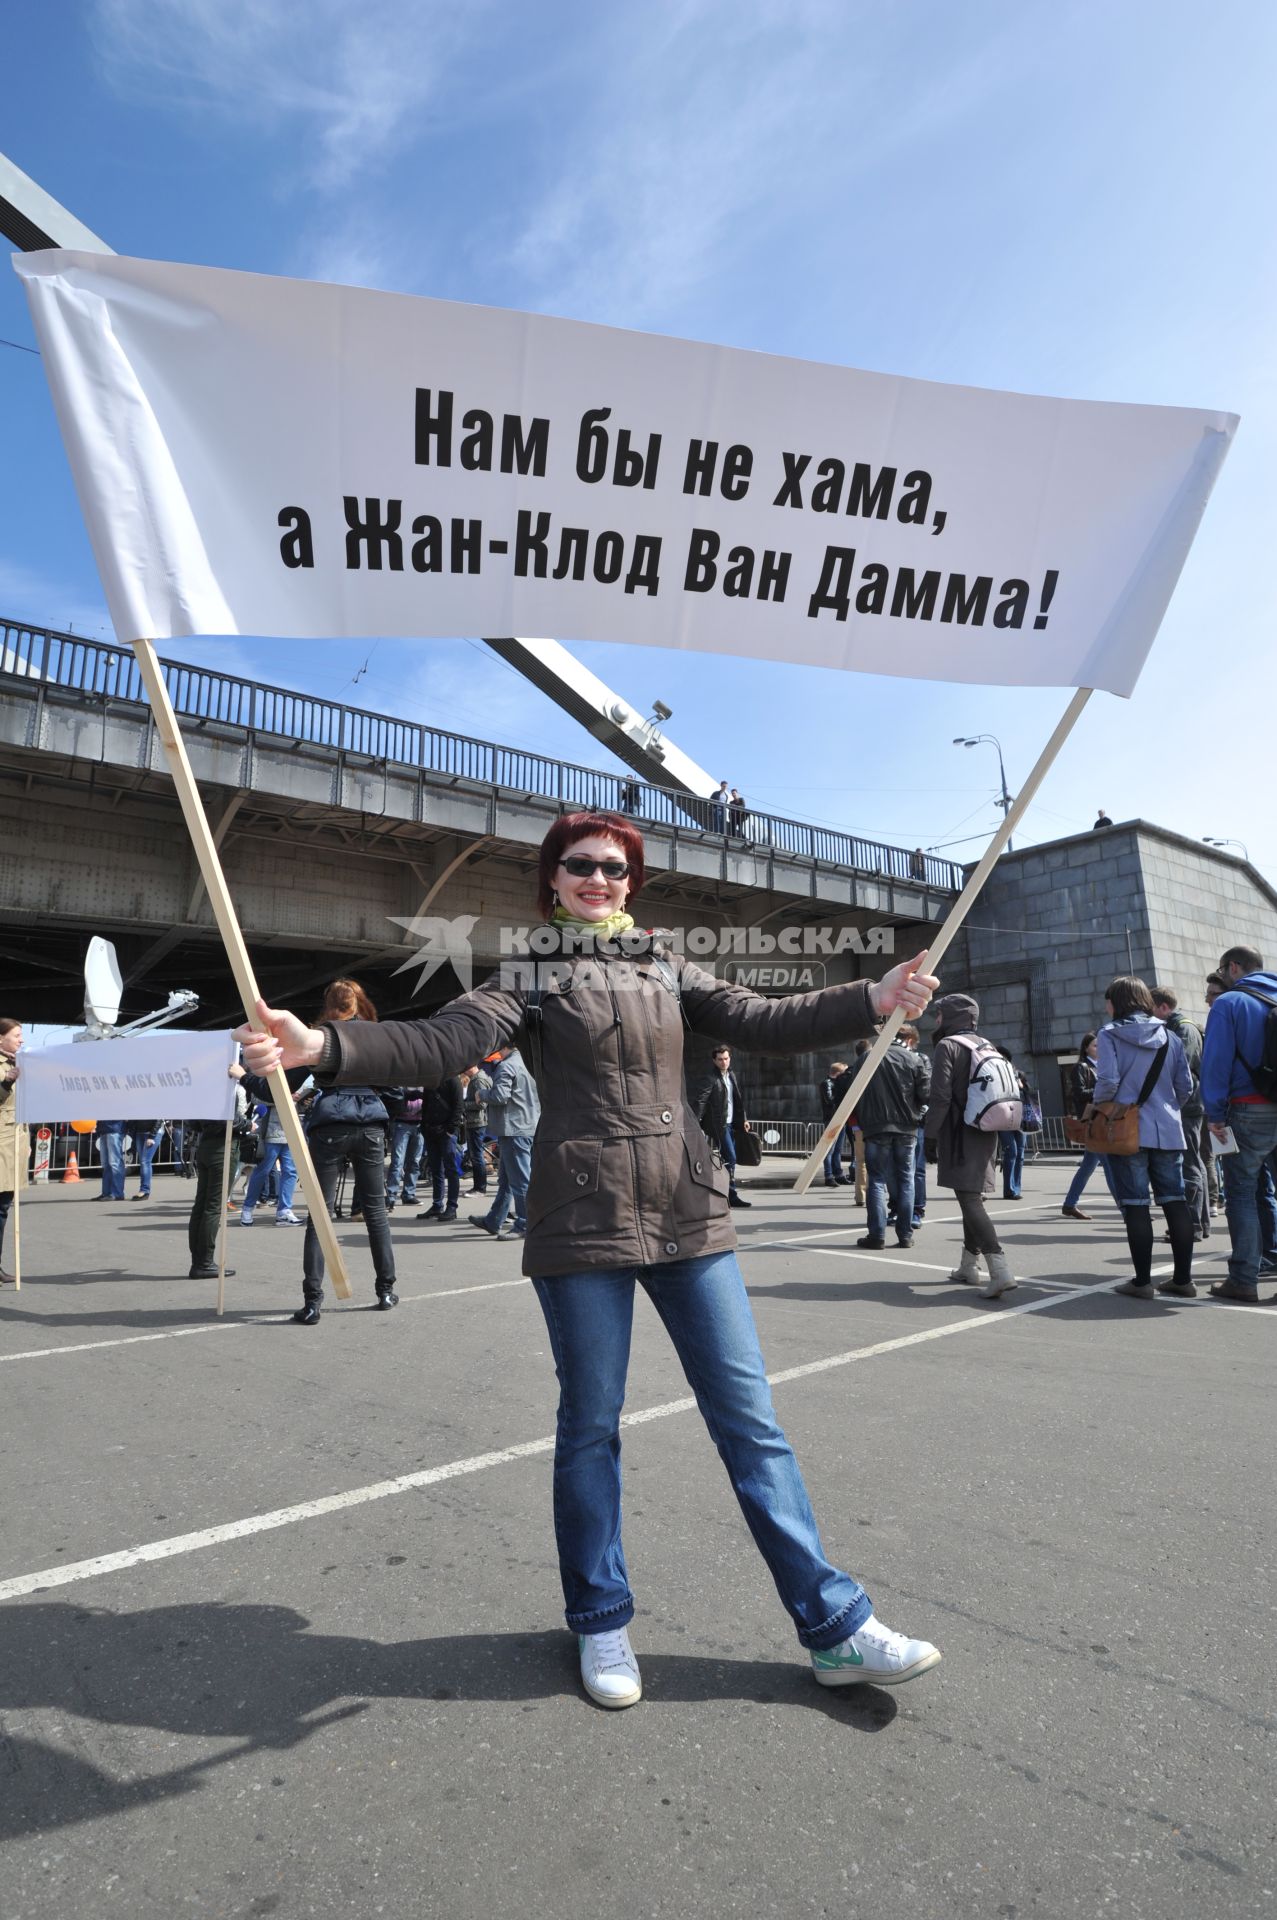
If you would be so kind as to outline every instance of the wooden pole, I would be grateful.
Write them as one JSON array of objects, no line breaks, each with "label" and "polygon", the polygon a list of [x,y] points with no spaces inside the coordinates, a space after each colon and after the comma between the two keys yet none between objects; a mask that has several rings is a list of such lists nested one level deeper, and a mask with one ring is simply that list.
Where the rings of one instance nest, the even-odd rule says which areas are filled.
[{"label": "wooden pole", "polygon": [[231,1178],[231,1162],[235,1101],[233,1095],[231,1113],[226,1123],[224,1145],[223,1175],[220,1200],[218,1278],[216,1313],[217,1317],[222,1317],[224,1312],[228,1201]]},{"label": "wooden pole", "polygon": [[[993,868],[1092,694],[1088,687],[1076,690],[1065,712],[950,913],[921,962],[918,971],[934,973],[975,902]],[[902,1008],[889,1014],[845,1097],[825,1127],[819,1141],[793,1185],[793,1193],[805,1193],[906,1018]]]},{"label": "wooden pole", "polygon": [[[260,1028],[256,1007],[260,993],[174,711],[153,641],[141,638],[132,643],[206,889],[249,1024]],[[337,1298],[349,1299],[351,1291],[342,1251],[324,1201],[293,1097],[281,1067],[269,1076],[273,1103],[284,1129]]]}]

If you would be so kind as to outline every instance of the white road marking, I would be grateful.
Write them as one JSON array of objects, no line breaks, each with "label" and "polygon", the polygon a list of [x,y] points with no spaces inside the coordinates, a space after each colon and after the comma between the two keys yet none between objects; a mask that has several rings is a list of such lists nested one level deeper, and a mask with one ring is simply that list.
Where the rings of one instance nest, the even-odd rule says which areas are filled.
[{"label": "white road marking", "polygon": [[[80,1582],[146,1563],[175,1557],[360,1506],[553,1451],[554,1436],[548,1436],[322,1498],[84,1560],[48,1568],[0,1582],[0,1601]],[[1064,1295],[1056,1295],[991,1312],[973,1313],[962,1319],[782,1370],[768,1377],[775,1387],[956,1334],[997,1325],[1092,1292],[1088,1286]],[[631,1427],[694,1410],[695,1399],[688,1397],[622,1415],[621,1426]]]},{"label": "white road marking", "polygon": [[[47,1348],[0,1355],[0,1364],[58,1356],[134,1344],[286,1322],[290,1315],[271,1309],[264,1309],[241,1317],[154,1333],[124,1336],[90,1342],[80,1342]],[[530,1284],[523,1276],[512,1280],[439,1290],[424,1294],[400,1295],[401,1305]],[[360,1302],[347,1307],[325,1308],[326,1312],[356,1312],[368,1310],[366,1303]]]}]

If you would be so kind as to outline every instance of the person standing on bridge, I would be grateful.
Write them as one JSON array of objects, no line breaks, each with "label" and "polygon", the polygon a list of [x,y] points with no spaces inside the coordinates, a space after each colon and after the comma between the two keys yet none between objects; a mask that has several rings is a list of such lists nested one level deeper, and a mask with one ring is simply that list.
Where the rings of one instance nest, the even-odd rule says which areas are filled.
[{"label": "person standing on bridge", "polygon": [[862,1586],[827,1559],[796,1460],[775,1418],[757,1335],[739,1267],[724,1172],[686,1104],[683,1085],[684,1031],[767,1052],[824,1050],[870,1032],[894,1008],[921,1012],[937,983],[917,970],[923,956],[896,966],[877,984],[862,980],[784,999],[770,999],[705,972],[669,950],[658,934],[637,932],[626,906],[644,885],[644,846],[636,826],[614,813],[578,813],[557,819],[539,849],[538,907],[553,929],[545,960],[522,959],[425,1020],[304,1026],[293,1014],[258,1005],[264,1033],[245,1026],[238,1033],[253,1070],[306,1064],[322,1086],[402,1080],[432,1084],[521,1035],[543,1101],[529,1188],[523,1262],[542,1306],[561,1390],[554,1470],[554,1515],[568,1627],[577,1634],[583,1686],[602,1707],[628,1708],[642,1696],[639,1669],[627,1630],[635,1608],[621,1541],[620,1432],[636,1285],[648,1293],[676,1348],[746,1518],[821,1685],[900,1684],[938,1664],[938,1649],[881,1625]]}]

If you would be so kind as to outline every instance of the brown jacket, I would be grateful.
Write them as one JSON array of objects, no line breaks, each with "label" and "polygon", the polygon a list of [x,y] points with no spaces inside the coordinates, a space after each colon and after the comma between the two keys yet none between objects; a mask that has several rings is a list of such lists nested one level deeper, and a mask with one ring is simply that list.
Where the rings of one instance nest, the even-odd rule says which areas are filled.
[{"label": "brown jacket", "polygon": [[19,1186],[19,1131],[24,1149],[29,1145],[27,1131],[16,1126],[16,1075],[12,1080],[7,1077],[17,1064],[6,1057],[0,1068],[0,1192],[12,1191]]},{"label": "brown jacket", "polygon": [[728,1178],[686,1101],[683,1073],[684,1028],[744,1050],[779,1053],[827,1049],[873,1032],[868,982],[859,981],[774,1001],[722,980],[665,951],[647,935],[542,964],[541,1019],[524,1025],[532,963],[518,962],[526,978],[504,983],[499,973],[423,1021],[333,1024],[333,1063],[326,1054],[320,1078],[337,1081],[431,1085],[514,1040],[536,1077],[542,1110],[533,1150],[523,1270],[532,1277],[661,1263],[729,1251],[736,1244],[727,1204]]},{"label": "brown jacket", "polygon": [[[971,1050],[954,1038],[952,1025],[944,1036],[935,1040],[929,1101],[925,1130],[927,1139],[938,1142],[937,1184],[958,1192],[986,1195],[994,1192],[993,1163],[999,1135],[965,1125],[964,1115],[971,1074]],[[958,1030],[975,1033],[974,1018]]]}]

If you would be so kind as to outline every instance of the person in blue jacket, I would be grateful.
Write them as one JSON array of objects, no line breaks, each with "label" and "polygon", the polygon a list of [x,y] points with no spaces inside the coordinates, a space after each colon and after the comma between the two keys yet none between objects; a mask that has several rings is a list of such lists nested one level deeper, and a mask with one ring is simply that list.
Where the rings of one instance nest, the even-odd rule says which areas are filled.
[{"label": "person in blue jacket", "polygon": [[1109,1155],[1115,1198],[1121,1208],[1134,1268],[1133,1278],[1114,1289],[1127,1297],[1152,1301],[1153,1230],[1149,1195],[1162,1207],[1170,1234],[1174,1264],[1172,1277],[1156,1290],[1165,1294],[1195,1298],[1192,1270],[1194,1231],[1183,1178],[1184,1133],[1179,1111],[1191,1099],[1193,1084],[1182,1042],[1156,1018],[1150,990],[1142,980],[1127,975],[1111,982],[1104,999],[1110,1019],[1098,1034],[1094,1105],[1110,1102],[1138,1107],[1139,1149],[1134,1155]]},{"label": "person in blue jacket", "polygon": [[1265,1031],[1270,1007],[1277,1007],[1277,975],[1263,970],[1262,955],[1254,948],[1237,945],[1222,955],[1219,970],[1230,985],[1213,1003],[1207,1021],[1201,1065],[1201,1092],[1210,1134],[1223,1143],[1230,1127],[1238,1150],[1219,1156],[1231,1249],[1226,1280],[1210,1289],[1215,1298],[1257,1305],[1263,1246],[1257,1187],[1277,1152],[1277,1102],[1264,1075]]}]

